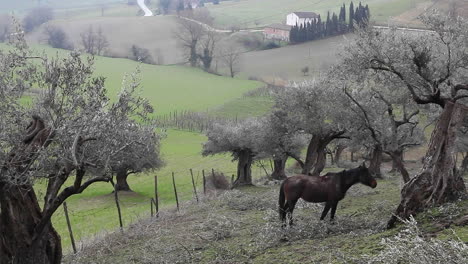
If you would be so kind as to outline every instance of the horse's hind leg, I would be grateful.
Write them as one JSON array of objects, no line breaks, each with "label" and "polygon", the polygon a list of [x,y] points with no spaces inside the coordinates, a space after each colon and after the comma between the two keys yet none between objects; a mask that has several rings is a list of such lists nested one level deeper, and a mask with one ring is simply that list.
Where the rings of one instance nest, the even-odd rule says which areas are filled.
[{"label": "horse's hind leg", "polygon": [[326,216],[331,207],[331,203],[330,202],[326,202],[325,207],[320,218],[320,220],[323,220]]},{"label": "horse's hind leg", "polygon": [[296,204],[298,200],[297,198],[296,200],[292,200],[287,202],[288,204],[287,203],[288,208],[287,211],[288,213],[289,225],[293,225],[293,219],[292,215]]},{"label": "horse's hind leg", "polygon": [[330,220],[333,221],[335,216],[335,214],[337,207],[338,202],[335,202],[331,204],[331,213]]},{"label": "horse's hind leg", "polygon": [[286,217],[289,207],[289,205],[287,201],[286,201],[284,205],[281,205],[280,210],[280,217],[282,224],[283,222],[282,227],[285,227],[286,225]]}]

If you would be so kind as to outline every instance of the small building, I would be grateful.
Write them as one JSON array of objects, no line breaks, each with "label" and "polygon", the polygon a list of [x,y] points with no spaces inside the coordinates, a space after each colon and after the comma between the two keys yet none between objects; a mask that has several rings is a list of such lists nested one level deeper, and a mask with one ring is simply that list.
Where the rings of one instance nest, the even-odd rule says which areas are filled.
[{"label": "small building", "polygon": [[281,24],[273,24],[265,27],[263,32],[266,39],[280,40],[289,42],[289,37],[292,26]]},{"label": "small building", "polygon": [[311,22],[314,20],[318,19],[319,15],[313,12],[294,12],[287,15],[286,24],[290,26],[301,25]]}]

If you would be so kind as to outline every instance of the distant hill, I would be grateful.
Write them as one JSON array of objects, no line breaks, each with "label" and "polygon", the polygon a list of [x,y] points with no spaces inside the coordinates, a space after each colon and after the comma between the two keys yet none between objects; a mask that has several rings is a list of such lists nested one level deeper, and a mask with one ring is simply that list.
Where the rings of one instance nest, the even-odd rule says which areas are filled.
[{"label": "distant hill", "polygon": [[77,48],[81,47],[81,39],[80,34],[93,26],[95,31],[101,28],[109,43],[108,56],[124,57],[128,56],[132,45],[137,45],[144,48],[147,48],[155,58],[158,52],[163,58],[165,64],[171,64],[183,61],[183,55],[177,47],[176,41],[173,37],[173,33],[177,26],[174,17],[170,16],[140,17],[135,16],[133,17],[103,17],[72,19],[62,19],[52,21],[36,30],[27,37],[29,42],[45,44],[44,28],[49,25],[57,26],[63,29]]},{"label": "distant hill", "polygon": [[122,0],[83,0],[79,1],[73,0],[5,0],[0,2],[0,13],[20,12],[24,12],[25,10],[33,8],[39,6],[50,6],[56,8],[78,8],[98,5],[122,3]]}]

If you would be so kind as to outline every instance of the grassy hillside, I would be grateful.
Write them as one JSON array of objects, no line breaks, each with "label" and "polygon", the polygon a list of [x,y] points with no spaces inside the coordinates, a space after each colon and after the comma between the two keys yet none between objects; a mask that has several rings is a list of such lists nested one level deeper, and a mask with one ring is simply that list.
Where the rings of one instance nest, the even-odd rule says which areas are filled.
[{"label": "grassy hillside", "polygon": [[[260,26],[273,23],[285,22],[287,14],[296,11],[312,11],[321,14],[323,20],[326,18],[327,11],[338,13],[340,7],[344,2],[348,8],[351,1],[335,0],[297,0],[293,1],[275,0],[238,0],[234,1],[224,1],[217,5],[209,5],[208,7],[211,13],[215,18],[215,23],[220,26],[227,27],[234,25],[239,26],[242,28]],[[378,22],[386,22],[389,17],[397,15],[411,8],[414,8],[419,2],[428,2],[428,0],[368,0],[361,3],[368,4],[370,8],[372,19]],[[360,1],[354,1],[355,5]]]},{"label": "grassy hillside", "polygon": [[387,174],[386,180],[378,180],[378,187],[374,189],[361,185],[352,186],[345,199],[338,204],[336,222],[318,221],[323,205],[299,202],[295,211],[295,225],[291,227],[281,228],[276,208],[279,185],[250,187],[224,193],[199,205],[192,205],[181,212],[165,211],[159,219],[143,219],[122,233],[118,232],[105,236],[86,246],[83,251],[66,259],[66,263],[214,263],[390,263],[441,263],[449,259],[455,263],[462,263],[468,256],[468,226],[462,224],[462,219],[468,212],[468,201],[460,201],[432,209],[416,217],[416,222],[411,222],[391,230],[385,230],[386,223],[399,201],[399,191],[402,185],[399,175]]},{"label": "grassy hillside", "polygon": [[[260,82],[218,76],[206,73],[199,69],[182,66],[161,66],[142,64],[126,59],[120,59],[101,57],[96,57],[95,64],[95,74],[106,77],[106,86],[111,96],[116,96],[120,89],[124,75],[133,73],[139,65],[141,72],[141,78],[142,96],[148,99],[154,106],[158,114],[163,114],[178,110],[183,110],[204,111],[211,108],[225,103],[233,99],[238,98],[245,92],[256,88],[262,86]],[[66,51],[49,48],[45,46],[32,46],[39,54],[43,51],[50,56],[54,56],[57,53],[65,56]]]},{"label": "grassy hillside", "polygon": [[[162,147],[161,151],[165,162],[165,167],[153,173],[129,176],[129,185],[135,193],[121,192],[119,199],[121,204],[124,224],[127,225],[142,217],[148,217],[150,213],[150,198],[154,196],[154,175],[158,175],[158,187],[161,206],[166,207],[175,205],[175,201],[171,175],[174,171],[180,201],[185,201],[194,198],[189,170],[192,167],[199,193],[202,194],[202,170],[206,170],[207,176],[212,170],[223,171],[229,177],[235,173],[236,167],[229,155],[221,155],[203,158],[200,153],[202,144],[207,138],[201,134],[168,129],[167,136],[162,142]],[[95,184],[82,194],[71,197],[67,201],[74,233],[77,241],[89,240],[91,236],[104,232],[116,230],[119,224],[111,184]],[[53,223],[62,238],[64,250],[70,251],[70,241],[63,212],[61,208],[53,218]],[[254,167],[254,175],[262,174],[261,169]]]},{"label": "grassy hillside", "polygon": [[[346,43],[353,35],[344,35],[296,45],[290,45],[285,47],[269,50],[248,52],[242,55],[241,64],[241,74],[244,78],[252,76],[266,78],[264,79],[281,78],[287,80],[301,80],[309,78],[325,70],[335,62],[337,53],[340,49],[342,45]],[[307,65],[309,68],[309,76],[303,76],[301,69]]]}]

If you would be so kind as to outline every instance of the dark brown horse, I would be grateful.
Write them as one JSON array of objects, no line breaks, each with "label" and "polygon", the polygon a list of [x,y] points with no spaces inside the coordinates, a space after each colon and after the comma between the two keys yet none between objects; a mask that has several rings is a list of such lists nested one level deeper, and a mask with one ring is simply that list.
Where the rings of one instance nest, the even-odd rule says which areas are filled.
[{"label": "dark brown horse", "polygon": [[279,213],[281,221],[285,222],[287,214],[289,219],[289,223],[292,224],[292,215],[297,201],[301,198],[306,201],[315,203],[326,202],[325,207],[320,218],[322,221],[326,216],[331,208],[331,220],[335,219],[334,218],[338,202],[344,198],[347,191],[350,187],[357,183],[361,183],[368,186],[375,188],[378,184],[364,163],[356,168],[335,173],[328,173],[323,176],[298,175],[287,178],[281,185],[279,197]]}]

